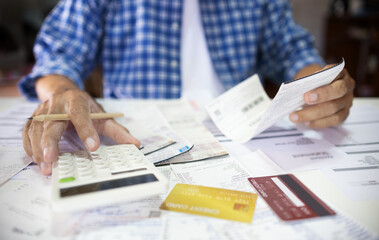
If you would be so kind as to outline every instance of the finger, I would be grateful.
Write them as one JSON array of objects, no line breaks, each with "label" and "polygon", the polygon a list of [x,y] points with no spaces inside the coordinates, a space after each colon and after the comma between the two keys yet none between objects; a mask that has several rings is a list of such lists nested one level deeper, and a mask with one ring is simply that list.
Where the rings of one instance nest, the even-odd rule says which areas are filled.
[{"label": "finger", "polygon": [[306,122],[305,125],[311,128],[323,128],[333,126],[335,126],[342,123],[347,117],[349,114],[349,108],[347,107],[338,112],[337,113],[322,119],[314,120],[316,121]]},{"label": "finger", "polygon": [[118,143],[119,144],[133,144],[140,148],[141,143],[140,142],[140,141],[131,135],[128,129],[118,123],[115,120],[111,119],[110,120],[106,120],[104,123],[104,128],[102,134],[112,139]]},{"label": "finger", "polygon": [[352,103],[352,98],[350,98],[350,95],[345,95],[344,97],[334,100],[322,103],[316,105],[312,105],[295,112],[290,115],[290,120],[297,123],[302,122],[314,121],[315,120],[324,118],[332,115],[347,107],[350,107]]},{"label": "finger", "polygon": [[78,134],[78,135],[89,151],[94,151],[98,148],[100,144],[100,140],[98,135],[93,125],[90,114],[90,109],[88,105],[88,99],[81,99],[75,98],[75,101],[69,102],[68,111],[68,115]]},{"label": "finger", "polygon": [[53,162],[58,158],[59,152],[59,142],[63,134],[66,129],[68,124],[67,121],[49,121],[44,123],[44,131],[42,135],[41,144],[42,145],[44,161],[48,163],[52,163]]},{"label": "finger", "polygon": [[43,174],[47,175],[51,174],[51,164],[47,163],[43,161],[43,154],[41,146],[41,140],[43,129],[43,123],[41,122],[33,121],[29,128],[28,133],[32,149],[33,158],[35,162],[39,165]]},{"label": "finger", "polygon": [[[33,162],[38,163],[39,158],[35,157],[33,152],[33,146],[32,141],[36,136],[38,139],[38,134],[42,132],[41,131],[36,134],[34,130],[35,129],[35,125],[34,125],[36,122],[32,120],[28,120],[24,127],[23,132],[23,145],[24,149],[28,156],[32,158]],[[34,111],[31,116],[35,116],[41,113],[45,113],[47,110],[46,111],[47,105],[45,101],[44,103],[40,104]],[[40,146],[36,145],[34,148],[40,149]]]},{"label": "finger", "polygon": [[307,104],[311,105],[320,103],[328,101],[335,99],[340,98],[350,92],[351,92],[354,87],[354,82],[349,75],[345,69],[341,71],[341,72],[332,83],[312,90],[304,94],[304,99]]},{"label": "finger", "polygon": [[32,122],[32,120],[28,120],[25,125],[23,129],[22,135],[23,141],[23,146],[24,150],[29,157],[33,159],[32,156],[33,156],[32,149],[30,141],[28,134],[29,129]]},{"label": "finger", "polygon": [[[41,144],[43,151],[44,161],[48,163],[52,163],[58,158],[59,152],[59,142],[62,136],[68,125],[68,121],[44,121],[44,131],[42,135]],[[59,98],[55,98],[53,95],[49,102],[49,107],[48,114],[52,114],[61,113],[65,112],[65,104],[59,103]]]}]

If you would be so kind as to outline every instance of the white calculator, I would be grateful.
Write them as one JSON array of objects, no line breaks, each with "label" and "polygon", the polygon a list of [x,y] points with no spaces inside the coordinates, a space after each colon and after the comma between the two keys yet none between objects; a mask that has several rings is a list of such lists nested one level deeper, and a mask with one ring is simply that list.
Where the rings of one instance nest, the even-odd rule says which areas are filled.
[{"label": "white calculator", "polygon": [[103,146],[94,152],[89,152],[82,150],[70,153],[61,153],[57,161],[53,163],[52,176],[52,206],[54,211],[71,211],[111,204],[132,200],[165,193],[167,191],[168,183],[167,179],[160,173],[152,163],[148,161],[135,145],[131,144],[122,144],[124,145]]}]

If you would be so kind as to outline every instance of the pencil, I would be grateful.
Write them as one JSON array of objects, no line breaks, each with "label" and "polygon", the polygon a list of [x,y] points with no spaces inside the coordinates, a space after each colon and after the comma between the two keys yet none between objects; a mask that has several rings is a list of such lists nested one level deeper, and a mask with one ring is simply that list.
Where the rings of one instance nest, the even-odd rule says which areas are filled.
[{"label": "pencil", "polygon": [[[39,115],[28,118],[29,120],[44,121],[55,121],[70,120],[68,114],[43,114]],[[91,113],[91,119],[106,119],[119,117],[123,117],[125,115],[122,113]]]}]

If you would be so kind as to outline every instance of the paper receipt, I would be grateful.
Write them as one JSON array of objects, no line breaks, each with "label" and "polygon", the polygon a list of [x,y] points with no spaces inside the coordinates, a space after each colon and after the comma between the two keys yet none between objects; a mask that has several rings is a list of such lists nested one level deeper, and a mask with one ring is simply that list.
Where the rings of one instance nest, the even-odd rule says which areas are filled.
[{"label": "paper receipt", "polygon": [[303,97],[304,93],[332,82],[343,69],[345,64],[343,58],[340,63],[329,68],[308,76],[289,82],[283,83],[272,102],[264,90],[257,74],[247,79],[218,97],[206,105],[206,109],[211,118],[222,133],[234,141],[245,143],[277,122],[277,121],[291,113],[305,104]]}]

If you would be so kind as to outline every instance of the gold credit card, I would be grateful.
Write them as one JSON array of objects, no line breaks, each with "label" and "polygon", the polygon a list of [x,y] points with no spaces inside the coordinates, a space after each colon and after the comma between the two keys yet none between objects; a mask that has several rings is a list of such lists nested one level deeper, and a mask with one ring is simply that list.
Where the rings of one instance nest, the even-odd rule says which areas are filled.
[{"label": "gold credit card", "polygon": [[165,210],[174,211],[205,216],[220,218],[225,219],[242,222],[251,222],[252,220],[257,198],[257,194],[246,192],[230,190],[225,189],[183,184],[178,183],[173,189],[160,207],[160,209]]}]

